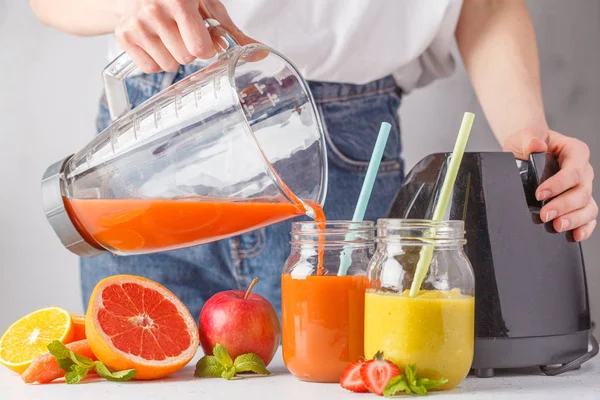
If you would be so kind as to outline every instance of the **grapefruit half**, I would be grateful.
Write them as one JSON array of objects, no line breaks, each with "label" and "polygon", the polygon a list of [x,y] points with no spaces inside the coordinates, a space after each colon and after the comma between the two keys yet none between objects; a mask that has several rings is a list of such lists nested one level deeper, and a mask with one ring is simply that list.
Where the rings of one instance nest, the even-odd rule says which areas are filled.
[{"label": "grapefruit half", "polygon": [[193,357],[198,349],[199,341],[198,331],[194,320],[184,304],[170,291],[158,283],[141,277],[128,275],[118,275],[99,281],[90,298],[86,318],[85,329],[88,342],[93,354],[111,370],[136,369],[135,379],[155,379],[167,376],[185,366]]}]

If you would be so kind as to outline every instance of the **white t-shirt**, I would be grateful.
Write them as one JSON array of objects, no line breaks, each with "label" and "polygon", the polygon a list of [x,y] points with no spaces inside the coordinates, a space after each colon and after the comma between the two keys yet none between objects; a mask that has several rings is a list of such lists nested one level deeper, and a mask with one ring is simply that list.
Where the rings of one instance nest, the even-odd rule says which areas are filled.
[{"label": "white t-shirt", "polygon": [[[307,80],[363,84],[392,74],[406,93],[416,87],[423,86],[438,78],[450,75],[454,69],[454,62],[451,52],[455,30],[463,0],[222,0],[234,22],[249,36],[279,51],[291,60]],[[109,57],[113,58],[121,51],[113,38]]]}]

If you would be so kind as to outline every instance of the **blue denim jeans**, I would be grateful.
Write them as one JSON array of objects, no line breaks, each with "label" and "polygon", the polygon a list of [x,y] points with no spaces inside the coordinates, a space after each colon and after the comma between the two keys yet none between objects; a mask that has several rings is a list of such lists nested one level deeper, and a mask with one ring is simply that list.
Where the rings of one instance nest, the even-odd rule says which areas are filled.
[{"label": "blue denim jeans", "polygon": [[[191,248],[154,254],[117,257],[109,254],[81,260],[81,277],[83,300],[86,305],[92,290],[99,280],[115,274],[132,274],[146,277],[162,284],[172,290],[186,305],[196,319],[205,301],[217,292],[232,289],[245,290],[255,276],[261,281],[252,290],[270,300],[280,316],[281,291],[280,275],[290,249],[291,220],[231,238]],[[386,216],[403,178],[399,121],[397,114],[401,99],[399,90],[391,76],[365,85],[308,82],[324,123],[329,165],[329,185],[324,210],[328,220],[351,219],[381,122],[386,121],[393,125],[365,218],[373,221]],[[193,72],[189,67],[181,67],[177,73],[134,76],[126,81],[131,103],[134,107],[173,82],[179,80]],[[98,132],[102,130],[110,123],[105,97],[101,102],[97,125]]]}]

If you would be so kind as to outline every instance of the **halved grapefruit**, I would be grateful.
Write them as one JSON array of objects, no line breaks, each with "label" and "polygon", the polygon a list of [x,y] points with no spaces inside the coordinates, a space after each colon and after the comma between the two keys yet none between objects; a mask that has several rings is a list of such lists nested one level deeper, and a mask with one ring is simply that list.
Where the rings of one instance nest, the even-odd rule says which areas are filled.
[{"label": "halved grapefruit", "polygon": [[85,330],[89,345],[96,357],[112,370],[136,369],[135,379],[155,379],[164,377],[182,368],[192,359],[198,349],[199,341],[198,331],[194,320],[184,304],[169,290],[157,283],[141,277],[128,275],[118,275],[101,280],[95,288],[90,299],[86,316]]}]

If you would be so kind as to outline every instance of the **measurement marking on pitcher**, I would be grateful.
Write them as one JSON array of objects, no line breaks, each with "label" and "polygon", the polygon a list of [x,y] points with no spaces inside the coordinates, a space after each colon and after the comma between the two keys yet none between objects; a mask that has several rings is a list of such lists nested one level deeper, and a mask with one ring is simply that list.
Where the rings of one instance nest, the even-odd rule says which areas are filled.
[{"label": "measurement marking on pitcher", "polygon": [[275,94],[267,93],[267,96],[272,105],[275,106],[279,101],[278,96]]},{"label": "measurement marking on pitcher", "polygon": [[264,94],[264,90],[262,90],[266,87],[263,83],[263,85],[257,84],[255,83],[254,85],[261,95]]},{"label": "measurement marking on pitcher", "polygon": [[218,97],[218,93],[217,93],[221,86],[220,79],[217,79],[217,75],[213,75],[213,91],[215,99],[219,98]]},{"label": "measurement marking on pitcher", "polygon": [[250,117],[253,115],[254,110],[254,106],[252,105],[248,105],[244,104],[243,108]]},{"label": "measurement marking on pitcher", "polygon": [[181,96],[178,92],[175,97],[175,114],[177,119],[179,116],[179,111],[181,110],[182,106],[182,101]]},{"label": "measurement marking on pitcher", "polygon": [[112,152],[115,153],[115,145],[117,141],[116,129],[114,128],[112,128],[109,135],[110,139],[111,149],[112,147]]},{"label": "measurement marking on pitcher", "polygon": [[138,138],[137,133],[140,129],[140,117],[136,114],[135,116],[134,114],[134,119],[133,130],[134,140],[137,140]]},{"label": "measurement marking on pitcher", "polygon": [[159,107],[157,104],[154,109],[154,116],[155,128],[158,129],[159,122],[161,118],[161,112]]},{"label": "measurement marking on pitcher", "polygon": [[195,97],[194,95],[196,109],[197,108],[199,107],[199,102],[202,98],[202,94],[199,86],[197,85],[199,84],[195,84],[194,87]]}]

